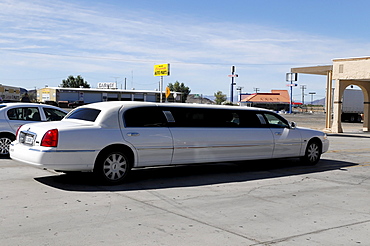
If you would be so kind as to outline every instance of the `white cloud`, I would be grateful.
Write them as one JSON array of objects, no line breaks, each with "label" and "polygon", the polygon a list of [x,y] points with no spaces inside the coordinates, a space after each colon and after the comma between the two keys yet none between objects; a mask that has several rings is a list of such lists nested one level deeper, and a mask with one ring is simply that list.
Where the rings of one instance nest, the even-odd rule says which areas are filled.
[{"label": "white cloud", "polygon": [[[239,72],[246,76],[238,78],[239,83],[249,80],[260,83],[261,91],[279,87],[276,81],[282,80],[280,88],[284,88],[283,74],[289,71],[290,67],[330,63],[332,58],[340,56],[362,56],[368,45],[362,49],[359,44],[353,45],[346,41],[324,37],[302,32],[295,32],[257,25],[224,22],[209,23],[191,19],[185,16],[168,16],[158,19],[156,13],[126,11],[124,15],[111,14],[95,6],[83,6],[78,3],[67,3],[63,1],[4,1],[0,2],[0,38],[2,58],[1,65],[9,76],[22,78],[21,73],[15,73],[21,69],[25,71],[36,70],[45,77],[55,77],[47,75],[51,71],[67,76],[74,72],[83,72],[92,77],[102,78],[117,74],[130,74],[134,69],[143,83],[157,80],[152,75],[152,65],[164,62],[172,63],[173,71],[171,77],[165,79],[169,82],[176,80],[188,82],[195,92],[210,94],[218,90],[229,91],[227,75],[231,65],[237,65]],[[251,90],[253,85],[246,90]]]}]

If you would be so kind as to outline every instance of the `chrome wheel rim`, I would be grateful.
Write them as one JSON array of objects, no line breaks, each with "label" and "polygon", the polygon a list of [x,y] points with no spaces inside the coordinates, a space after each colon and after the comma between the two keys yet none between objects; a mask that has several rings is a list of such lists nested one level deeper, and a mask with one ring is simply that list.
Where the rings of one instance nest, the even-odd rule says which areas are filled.
[{"label": "chrome wheel rim", "polygon": [[0,138],[0,155],[5,155],[9,154],[9,148],[10,144],[12,141],[8,138]]},{"label": "chrome wheel rim", "polygon": [[318,145],[313,143],[313,144],[310,145],[307,150],[307,155],[308,159],[310,162],[314,162],[319,158],[320,154],[319,146]]},{"label": "chrome wheel rim", "polygon": [[112,153],[112,154],[108,156],[104,162],[103,167],[104,176],[110,180],[115,181],[121,179],[125,174],[128,166],[127,163],[126,159],[122,154],[116,153]]}]

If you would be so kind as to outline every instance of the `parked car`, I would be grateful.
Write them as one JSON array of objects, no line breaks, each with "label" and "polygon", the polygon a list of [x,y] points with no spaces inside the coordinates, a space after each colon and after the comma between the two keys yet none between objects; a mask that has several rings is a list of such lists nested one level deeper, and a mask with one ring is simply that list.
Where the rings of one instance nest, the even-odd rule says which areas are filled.
[{"label": "parked car", "polygon": [[80,106],[85,105],[84,101],[79,101],[81,100],[77,101],[76,101],[68,103],[68,107],[71,108],[75,108]]},{"label": "parked car", "polygon": [[166,103],[161,104],[141,102],[103,102],[86,105],[73,110],[60,122],[27,124],[20,127],[15,141],[11,144],[10,155],[14,160],[45,168],[66,172],[71,171],[92,171],[102,180],[112,184],[122,182],[132,168],[166,165],[204,163],[211,162],[298,157],[306,164],[314,165],[319,161],[321,154],[327,151],[329,144],[326,134],[315,130],[299,128],[276,113],[263,109],[244,107],[197,105]]},{"label": "parked car", "polygon": [[16,131],[19,126],[32,122],[39,121],[52,121],[61,120],[67,113],[67,112],[59,108],[53,106],[41,104],[29,103],[2,103],[0,106],[0,155],[9,155],[9,146],[10,142],[15,140]]},{"label": "parked car", "polygon": [[48,100],[43,102],[45,103],[45,104],[54,106],[58,106],[58,103],[54,101]]}]

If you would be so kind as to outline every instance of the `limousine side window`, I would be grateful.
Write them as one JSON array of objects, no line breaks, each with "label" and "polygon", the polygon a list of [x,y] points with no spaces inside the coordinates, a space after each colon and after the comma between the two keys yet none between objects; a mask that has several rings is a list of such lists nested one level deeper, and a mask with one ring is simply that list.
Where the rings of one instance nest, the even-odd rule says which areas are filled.
[{"label": "limousine side window", "polygon": [[240,122],[239,115],[230,110],[203,109],[191,108],[183,108],[181,107],[177,108],[173,107],[165,108],[165,112],[171,112],[173,119],[173,123],[169,126],[176,127],[238,127]]},{"label": "limousine side window", "polygon": [[290,128],[289,125],[289,123],[283,118],[278,115],[267,113],[264,114],[264,115],[270,127],[277,128]]},{"label": "limousine side window", "polygon": [[185,108],[174,108],[167,108],[163,111],[167,114],[170,113],[173,117],[170,122],[169,126],[174,127],[221,127],[244,128],[261,127],[261,123],[257,116],[255,112],[248,110],[232,110],[226,109],[222,110],[218,109],[207,109]]},{"label": "limousine side window", "polygon": [[[240,127],[249,128],[257,128],[262,127],[263,122],[261,122],[261,120],[256,113],[256,112],[248,110],[239,110],[237,111],[236,111],[238,115],[239,113],[240,123]],[[261,115],[263,119],[264,119],[262,115]]]},{"label": "limousine side window", "polygon": [[166,126],[167,121],[164,114],[162,110],[155,106],[151,107],[141,107],[129,109],[125,112],[123,117],[124,117],[125,126],[128,127],[162,127]]}]

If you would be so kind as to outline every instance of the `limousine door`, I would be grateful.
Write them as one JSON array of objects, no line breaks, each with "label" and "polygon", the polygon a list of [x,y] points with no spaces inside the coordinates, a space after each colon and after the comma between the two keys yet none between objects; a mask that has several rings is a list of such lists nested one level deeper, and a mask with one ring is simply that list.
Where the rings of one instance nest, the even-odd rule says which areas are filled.
[{"label": "limousine door", "polygon": [[207,162],[234,161],[257,159],[271,158],[273,149],[273,139],[271,131],[267,128],[234,128],[228,127],[220,128],[216,127],[208,128],[193,127],[185,128],[170,128],[174,141],[174,149],[173,164]]},{"label": "limousine door", "polygon": [[273,137],[269,128],[257,127],[262,126],[255,113],[243,110],[237,110],[184,108],[169,109],[173,114],[175,122],[170,128],[174,142],[174,149],[173,164],[228,161],[233,161],[255,159],[271,158],[273,149]]},{"label": "limousine door", "polygon": [[156,107],[142,107],[138,108],[133,108],[128,110],[123,114],[125,127],[122,128],[123,138],[134,146],[137,152],[138,158],[137,156],[138,167],[148,166],[165,165],[171,164],[173,152],[173,143],[171,134],[166,124],[166,120],[162,112]]},{"label": "limousine door", "polygon": [[270,113],[264,113],[265,116],[269,125],[274,138],[275,145],[273,153],[273,158],[292,157],[299,156],[301,150],[302,144],[302,140],[300,132],[296,129],[290,127],[288,122],[283,118],[278,115]]}]

